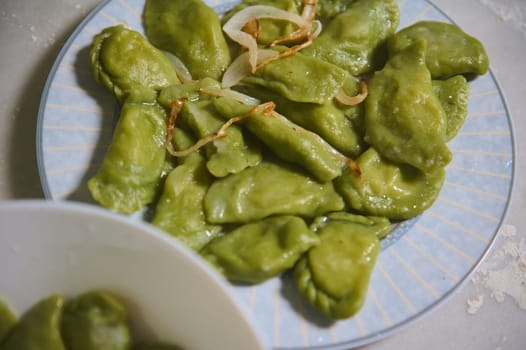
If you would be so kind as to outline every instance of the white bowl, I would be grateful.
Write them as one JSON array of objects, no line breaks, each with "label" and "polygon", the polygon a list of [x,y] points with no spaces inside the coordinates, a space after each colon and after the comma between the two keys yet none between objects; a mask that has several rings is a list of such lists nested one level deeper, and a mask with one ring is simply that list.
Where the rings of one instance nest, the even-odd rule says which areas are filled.
[{"label": "white bowl", "polygon": [[230,350],[260,350],[266,347],[243,311],[229,293],[226,282],[194,253],[186,249],[174,239],[145,224],[131,222],[128,218],[89,205],[66,202],[54,202],[21,200],[0,202],[0,297],[18,314],[22,313],[37,301],[51,294],[61,293],[67,298],[95,288],[104,288],[121,297],[130,308],[132,328],[141,335],[179,344],[189,350],[225,349]]}]

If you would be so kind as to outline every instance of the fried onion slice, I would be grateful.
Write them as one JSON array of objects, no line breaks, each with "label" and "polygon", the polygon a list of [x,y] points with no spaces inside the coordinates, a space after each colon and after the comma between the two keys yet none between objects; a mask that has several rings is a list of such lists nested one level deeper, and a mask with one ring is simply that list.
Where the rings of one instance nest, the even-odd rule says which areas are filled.
[{"label": "fried onion slice", "polygon": [[[248,49],[249,56],[248,59],[251,73],[253,73],[260,67],[274,60],[291,55],[300,50],[310,45],[313,39],[318,36],[322,29],[322,25],[320,21],[315,20],[315,10],[318,0],[305,0],[301,16],[296,14],[270,6],[264,5],[259,5],[249,6],[241,10],[232,16],[223,27],[224,32],[234,41]],[[278,38],[271,42],[270,46],[274,46],[281,43],[288,42],[300,42],[284,52],[275,55],[275,58],[269,58],[258,64],[258,57],[259,53],[257,41],[259,34],[259,20],[264,18],[288,21],[294,23],[299,29],[282,37]],[[313,24],[316,24],[313,32]]]},{"label": "fried onion slice", "polygon": [[347,95],[342,87],[339,91],[335,96],[336,100],[341,103],[345,105],[352,106],[358,105],[366,99],[368,95],[368,86],[365,80],[361,80],[359,84],[360,84],[360,88],[361,92],[356,95],[352,96]]},{"label": "fried onion slice", "polygon": [[275,104],[273,101],[257,105],[247,112],[241,115],[230,118],[215,132],[209,134],[200,139],[193,145],[184,150],[176,151],[173,146],[172,142],[175,125],[175,122],[184,102],[187,99],[181,99],[172,102],[169,121],[168,121],[166,141],[165,144],[168,152],[175,157],[184,157],[189,155],[198,150],[209,143],[226,136],[226,131],[230,126],[256,114],[261,113],[267,115],[273,112],[275,108]]}]

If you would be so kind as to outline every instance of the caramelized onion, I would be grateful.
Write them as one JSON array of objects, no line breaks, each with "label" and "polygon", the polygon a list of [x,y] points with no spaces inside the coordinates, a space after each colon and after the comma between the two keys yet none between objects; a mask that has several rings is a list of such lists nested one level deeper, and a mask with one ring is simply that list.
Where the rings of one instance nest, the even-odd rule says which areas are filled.
[{"label": "caramelized onion", "polygon": [[276,105],[272,102],[268,102],[254,106],[251,110],[241,115],[230,118],[215,132],[209,134],[199,139],[196,143],[184,150],[177,151],[174,149],[172,144],[173,132],[175,121],[184,101],[184,99],[173,101],[172,105],[168,127],[168,130],[170,135],[169,137],[167,132],[166,146],[169,153],[175,157],[184,157],[189,155],[198,150],[202,147],[209,143],[226,136],[226,130],[232,125],[256,114],[261,112],[265,114],[273,112]]},{"label": "caramelized onion", "polygon": [[360,81],[360,86],[361,92],[355,96],[351,96],[347,95],[343,89],[343,88],[339,90],[339,91],[335,96],[336,100],[345,105],[353,106],[359,104],[365,100],[368,94],[368,88],[367,83],[363,80]]},{"label": "caramelized onion", "polygon": [[183,105],[186,98],[183,98],[176,100],[171,103],[170,114],[169,118],[167,122],[167,128],[165,142],[165,147],[169,153],[175,156],[177,152],[174,148],[172,141],[175,127],[175,123],[180,111],[181,111]]},{"label": "caramelized onion", "polygon": [[300,28],[309,28],[310,31],[311,23],[301,16],[287,11],[270,6],[262,5],[255,5],[246,7],[235,14],[227,21],[223,27],[224,32],[234,41],[248,49],[249,55],[249,61],[252,74],[256,70],[258,58],[258,48],[256,39],[250,34],[242,30],[247,24],[255,20],[264,18],[282,20],[291,22],[295,24]]}]

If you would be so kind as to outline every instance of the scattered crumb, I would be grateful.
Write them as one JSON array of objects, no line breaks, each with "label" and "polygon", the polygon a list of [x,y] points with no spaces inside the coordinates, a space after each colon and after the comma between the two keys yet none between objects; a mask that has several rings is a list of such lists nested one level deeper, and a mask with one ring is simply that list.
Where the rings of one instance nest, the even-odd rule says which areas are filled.
[{"label": "scattered crumb", "polygon": [[478,295],[477,297],[471,298],[467,300],[467,312],[472,315],[477,313],[481,307],[483,303],[484,298],[483,295]]}]

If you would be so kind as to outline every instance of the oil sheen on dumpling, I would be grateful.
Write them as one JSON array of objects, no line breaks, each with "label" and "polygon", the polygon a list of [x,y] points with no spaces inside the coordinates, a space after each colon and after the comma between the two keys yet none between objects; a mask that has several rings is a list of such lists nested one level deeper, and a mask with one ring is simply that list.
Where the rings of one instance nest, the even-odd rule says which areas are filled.
[{"label": "oil sheen on dumpling", "polygon": [[447,118],[446,140],[449,141],[456,136],[463,125],[468,113],[468,104],[470,87],[465,77],[461,75],[457,75],[446,80],[433,80],[432,82],[433,88],[441,103]]}]

